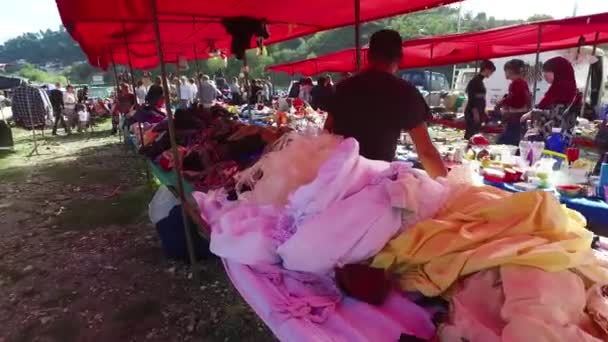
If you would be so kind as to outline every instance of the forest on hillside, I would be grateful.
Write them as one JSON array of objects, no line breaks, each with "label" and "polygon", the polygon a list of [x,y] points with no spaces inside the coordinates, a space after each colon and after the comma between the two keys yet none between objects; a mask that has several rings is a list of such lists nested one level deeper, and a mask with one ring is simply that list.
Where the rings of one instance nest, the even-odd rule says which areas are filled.
[{"label": "forest on hillside", "polygon": [[[19,60],[24,60],[34,65],[44,65],[48,63],[55,63],[65,67],[64,75],[72,83],[90,83],[91,75],[102,72],[86,63],[82,63],[86,59],[76,42],[74,42],[64,28],[60,27],[57,31],[49,30],[25,34],[7,41],[0,47],[0,63],[8,63]],[[268,54],[264,56],[257,56],[253,50],[249,52],[250,69],[252,77],[260,77],[265,74],[264,68],[269,65],[318,56],[337,51],[354,46],[354,29],[349,27],[331,30],[273,45],[267,48]],[[448,6],[426,11],[380,20],[363,24],[361,28],[361,40],[364,45],[374,31],[384,28],[397,29],[405,39],[409,39],[458,32],[459,10]],[[517,21],[501,20],[482,13],[475,14],[464,13],[460,21],[460,32],[477,31],[507,25],[523,23],[523,20]],[[220,71],[229,76],[236,76],[240,71],[242,63],[230,57],[226,66],[220,59],[211,59],[200,61],[200,66],[203,72],[213,74]],[[274,74],[275,82],[279,84],[286,84],[289,80],[289,76],[282,74]],[[525,21],[534,21],[551,18],[544,15],[536,15]],[[114,74],[105,73],[106,80],[111,81]],[[190,70],[195,70],[193,61]],[[29,71],[30,75],[37,75]]]}]

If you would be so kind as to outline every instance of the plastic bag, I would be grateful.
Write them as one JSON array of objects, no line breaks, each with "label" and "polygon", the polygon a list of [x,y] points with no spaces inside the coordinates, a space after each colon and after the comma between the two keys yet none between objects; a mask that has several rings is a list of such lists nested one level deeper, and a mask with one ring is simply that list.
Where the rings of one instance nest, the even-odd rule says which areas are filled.
[{"label": "plastic bag", "polygon": [[168,216],[170,211],[177,205],[179,205],[179,201],[166,186],[162,185],[156,192],[154,196],[149,204],[148,212],[151,222],[155,225],[160,221]]}]

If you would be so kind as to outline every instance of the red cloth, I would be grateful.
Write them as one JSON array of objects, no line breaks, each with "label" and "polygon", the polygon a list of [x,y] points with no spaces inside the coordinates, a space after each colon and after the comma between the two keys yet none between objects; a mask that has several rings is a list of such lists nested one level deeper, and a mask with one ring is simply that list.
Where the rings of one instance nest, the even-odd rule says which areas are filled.
[{"label": "red cloth", "polygon": [[503,99],[501,103],[503,107],[507,107],[517,109],[529,107],[531,102],[532,96],[529,89],[528,84],[524,79],[520,78],[520,79],[513,80],[509,86],[509,90],[507,96]]},{"label": "red cloth", "polygon": [[[330,29],[355,24],[353,0],[318,0],[296,1],[272,0],[224,0],[220,1],[200,0],[156,0],[165,62],[176,63],[179,55],[191,61],[195,58],[194,48],[199,58],[206,58],[211,48],[229,51],[231,38],[220,23],[222,18],[241,16],[266,19],[271,37],[265,43],[270,44]],[[158,62],[152,11],[149,0],[56,0],[63,24],[88,57],[91,64],[106,69],[112,60],[108,47],[111,43],[115,62],[124,65],[128,62],[124,38],[126,32],[129,43],[130,55],[133,67],[142,69],[154,67]],[[417,11],[457,2],[463,0],[360,0],[360,20],[364,22]]]},{"label": "red cloth", "polygon": [[569,105],[573,103],[578,93],[574,70],[571,63],[563,57],[554,57],[546,62],[543,66],[543,70],[554,72],[554,79],[549,89],[543,98],[537,106],[539,109],[548,109],[554,105],[558,104],[565,105]]},{"label": "red cloth", "polygon": [[[594,15],[547,21],[475,32],[438,36],[406,41],[403,44],[403,55],[400,65],[401,69],[448,65],[501,57],[534,53],[537,51],[538,29],[542,25],[540,51],[548,51],[575,47],[579,45],[579,40],[582,36],[588,45],[608,42],[608,12]],[[325,72],[352,72],[356,70],[355,49],[349,49],[327,55],[305,60],[267,67],[269,70],[309,76]],[[597,41],[595,40],[596,32],[599,32]],[[366,49],[363,49],[364,59]]]}]

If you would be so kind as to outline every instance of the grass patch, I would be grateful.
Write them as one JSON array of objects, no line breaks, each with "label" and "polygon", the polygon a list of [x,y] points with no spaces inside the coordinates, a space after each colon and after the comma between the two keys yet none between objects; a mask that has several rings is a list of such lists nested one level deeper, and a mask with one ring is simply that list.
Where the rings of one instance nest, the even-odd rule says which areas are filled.
[{"label": "grass patch", "polygon": [[58,217],[58,224],[65,229],[70,229],[74,228],[85,229],[114,224],[119,225],[126,225],[138,222],[141,218],[150,201],[154,194],[154,189],[145,185],[134,188],[130,192],[121,194],[112,198],[103,198],[88,200],[78,200],[71,202],[68,206],[66,213]]},{"label": "grass patch", "polygon": [[0,182],[15,183],[22,182],[26,180],[29,176],[29,172],[27,169],[23,168],[11,167],[13,168],[0,169]]},{"label": "grass patch", "polygon": [[128,324],[135,321],[143,320],[148,317],[160,314],[161,310],[161,305],[158,301],[151,299],[145,299],[133,303],[128,305],[120,310],[113,316],[113,320],[121,323]]}]

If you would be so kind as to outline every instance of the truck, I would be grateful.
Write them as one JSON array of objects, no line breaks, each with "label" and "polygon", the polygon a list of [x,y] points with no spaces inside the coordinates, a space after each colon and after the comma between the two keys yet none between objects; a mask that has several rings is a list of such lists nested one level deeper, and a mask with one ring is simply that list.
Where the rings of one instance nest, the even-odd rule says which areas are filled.
[{"label": "truck", "polygon": [[[539,70],[535,69],[536,54],[530,54],[492,59],[497,71],[489,78],[484,81],[487,89],[487,107],[492,107],[507,94],[510,81],[505,78],[504,66],[510,59],[522,59],[527,65],[525,76],[532,92],[535,76],[537,81],[536,96],[536,104],[540,101],[550,86],[542,77],[542,66],[545,61],[557,56],[561,56],[571,60],[577,59],[573,64],[577,83],[580,91],[584,91],[590,67],[591,67],[591,79],[587,94],[586,102],[596,109],[602,103],[608,103],[608,58],[603,50],[597,49],[594,58],[592,54],[592,47],[584,46],[577,53],[577,48],[544,52],[539,54]],[[457,92],[465,92],[467,84],[475,75],[475,68],[456,69],[456,77],[452,89]],[[591,64],[594,60],[598,61]]]}]

